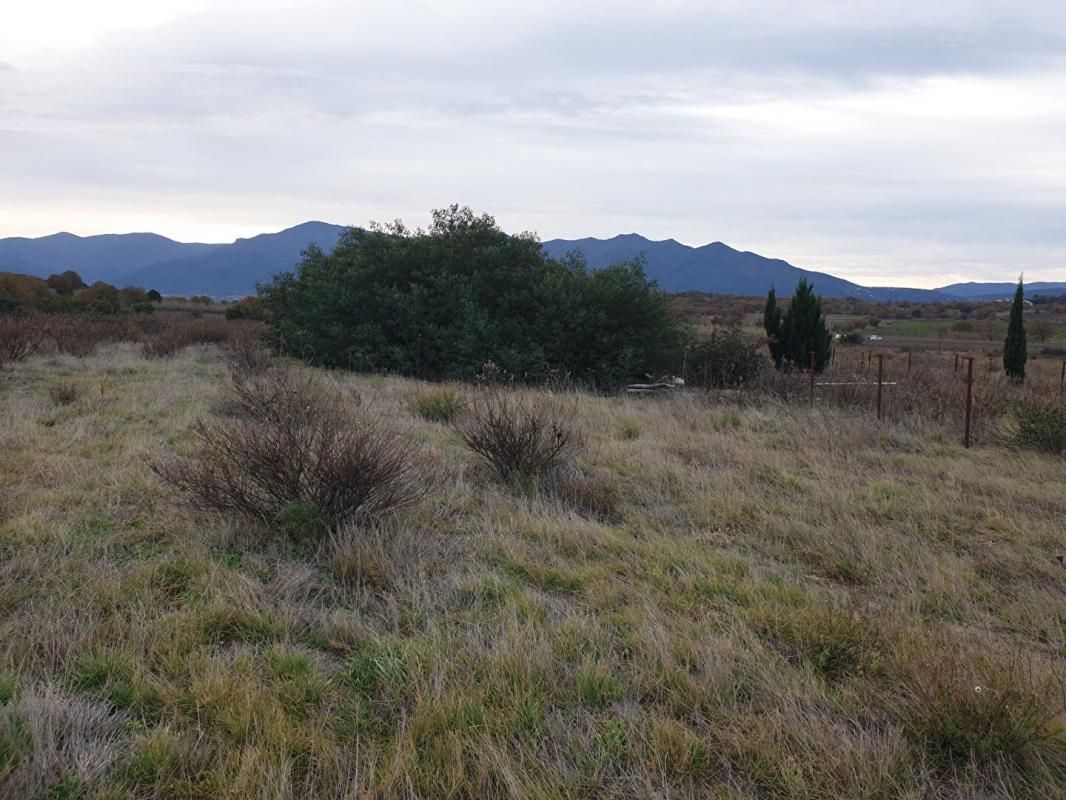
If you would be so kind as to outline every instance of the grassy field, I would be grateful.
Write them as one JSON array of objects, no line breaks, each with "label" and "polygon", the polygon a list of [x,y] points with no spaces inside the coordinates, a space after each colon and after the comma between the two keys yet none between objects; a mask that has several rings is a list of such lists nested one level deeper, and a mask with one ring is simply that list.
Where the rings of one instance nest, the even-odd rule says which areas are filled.
[{"label": "grassy field", "polygon": [[149,463],[189,449],[194,422],[217,415],[227,369],[216,346],[191,346],[170,359],[144,360],[137,344],[109,344],[87,357],[37,357],[6,367],[0,382],[0,798],[484,798],[936,798],[1062,797],[1066,791],[1062,660],[1066,643],[1066,461],[994,444],[963,451],[954,432],[908,418],[878,424],[867,411],[773,403],[722,404],[694,392],[664,399],[573,396],[571,419],[583,435],[581,498],[501,483],[475,461],[452,428],[414,413],[428,386],[402,379],[330,374],[337,394],[392,421],[434,467],[433,488],[423,502],[380,524],[346,526],[318,545],[297,545],[272,526],[190,510],[185,497],[158,480]]}]

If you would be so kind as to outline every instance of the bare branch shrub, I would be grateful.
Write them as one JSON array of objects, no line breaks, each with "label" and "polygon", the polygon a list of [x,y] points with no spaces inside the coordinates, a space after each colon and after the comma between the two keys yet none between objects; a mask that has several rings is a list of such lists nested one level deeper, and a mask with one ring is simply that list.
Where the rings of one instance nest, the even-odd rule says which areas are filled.
[{"label": "bare branch shrub", "polygon": [[415,502],[423,494],[425,483],[412,445],[379,418],[351,408],[310,373],[276,370],[233,382],[225,402],[230,418],[216,423],[200,422],[194,430],[194,454],[186,459],[153,467],[164,480],[189,494],[196,507],[273,521],[287,507],[314,507],[331,526],[357,516],[379,516]]},{"label": "bare branch shrub", "polygon": [[144,340],[143,351],[146,358],[169,358],[189,346],[200,344],[221,344],[229,341],[236,331],[245,330],[247,326],[262,327],[259,323],[229,321],[220,315],[197,317],[186,315],[174,315],[162,322],[157,318],[151,321],[155,324],[156,332]]},{"label": "bare branch shrub", "polygon": [[45,328],[38,317],[19,317],[0,315],[0,367],[9,362],[21,361],[37,352],[41,345],[45,334]]},{"label": "bare branch shrub", "polygon": [[265,373],[274,363],[273,353],[262,341],[267,326],[253,322],[231,323],[235,327],[228,339],[226,355],[231,375],[236,380]]},{"label": "bare branch shrub", "polygon": [[141,332],[126,320],[116,319],[100,319],[70,314],[54,314],[47,317],[45,323],[47,335],[54,342],[58,352],[79,357],[90,356],[100,344],[111,342],[128,341],[139,341]]},{"label": "bare branch shrub", "polygon": [[487,386],[477,393],[465,422],[459,426],[459,433],[465,445],[491,467],[502,480],[524,479],[555,480],[575,460],[581,445],[581,438],[572,423],[573,415],[562,395],[516,390],[498,386]]}]

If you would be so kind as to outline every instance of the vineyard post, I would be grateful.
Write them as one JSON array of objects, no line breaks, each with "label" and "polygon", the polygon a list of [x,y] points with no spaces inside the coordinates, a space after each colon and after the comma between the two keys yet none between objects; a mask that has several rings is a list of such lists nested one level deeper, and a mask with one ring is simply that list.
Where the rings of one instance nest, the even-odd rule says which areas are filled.
[{"label": "vineyard post", "polygon": [[972,398],[973,376],[973,369],[974,357],[970,356],[965,357],[968,364],[967,369],[967,386],[965,412],[964,447],[969,448],[971,441]]},{"label": "vineyard post", "polygon": [[877,419],[882,420],[882,402],[883,366],[884,354],[877,354],[878,362],[877,395]]}]

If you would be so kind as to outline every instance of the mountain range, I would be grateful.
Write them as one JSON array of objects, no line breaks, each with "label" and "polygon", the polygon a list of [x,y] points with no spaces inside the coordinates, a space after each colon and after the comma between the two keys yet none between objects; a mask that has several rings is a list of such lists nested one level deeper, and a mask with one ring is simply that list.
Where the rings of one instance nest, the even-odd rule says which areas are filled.
[{"label": "mountain range", "polygon": [[[268,233],[226,244],[181,243],[153,233],[114,234],[80,237],[66,232],[38,238],[0,238],[0,272],[15,272],[42,277],[72,269],[88,282],[102,280],[119,286],[136,285],[173,295],[205,294],[215,297],[235,297],[254,293],[255,284],[298,265],[303,251],[312,243],[330,252],[346,227],[313,220],[275,233]],[[658,242],[633,233],[606,239],[549,240],[542,244],[546,254],[557,258],[571,251],[581,251],[593,270],[644,254],[648,274],[669,292],[699,291],[713,293],[760,296],[774,286],[780,295],[789,295],[802,277],[813,283],[818,294],[827,297],[854,297],[875,301],[946,302],[961,299],[1000,299],[1013,294],[1013,283],[958,283],[932,290],[897,287],[866,287],[829,274],[802,269],[782,260],[737,250],[719,241],[694,248],[671,239]],[[1027,294],[1066,294],[1066,283],[1029,283]]]}]

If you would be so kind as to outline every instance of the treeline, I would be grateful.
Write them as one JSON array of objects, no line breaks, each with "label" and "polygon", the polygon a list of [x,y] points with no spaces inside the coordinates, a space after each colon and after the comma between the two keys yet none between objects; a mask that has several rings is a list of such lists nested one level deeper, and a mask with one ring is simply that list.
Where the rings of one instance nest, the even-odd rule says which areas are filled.
[{"label": "treeline", "polygon": [[[823,312],[828,316],[844,316],[863,317],[872,320],[898,320],[907,319],[992,320],[1008,312],[1008,304],[1002,300],[992,301],[959,300],[952,302],[917,303],[908,301],[876,302],[855,298],[821,298]],[[671,296],[671,306],[677,313],[690,320],[707,320],[720,325],[740,324],[747,317],[762,313],[766,297],[752,297],[685,292]],[[1052,314],[1066,314],[1066,296],[1035,295],[1029,299],[1044,312]],[[781,306],[787,310],[788,298],[780,298]],[[848,326],[835,326],[840,330],[846,330]]]},{"label": "treeline", "polygon": [[68,271],[43,279],[23,274],[0,272],[0,313],[42,312],[47,313],[88,313],[102,315],[118,314],[125,310],[151,312],[163,299],[158,291],[134,287],[119,288],[104,282],[86,284],[75,271]]},{"label": "treeline", "polygon": [[668,297],[648,278],[640,261],[630,261],[592,272],[577,253],[560,260],[547,257],[533,234],[509,235],[501,230],[492,217],[454,206],[434,212],[429,230],[410,230],[401,223],[347,231],[331,254],[312,248],[298,268],[260,287],[279,345],[294,355],[322,365],[395,373],[432,379],[473,379],[488,365],[521,381],[540,381],[560,374],[590,385],[614,385],[647,374],[680,373],[690,336],[689,328],[671,311]]}]

